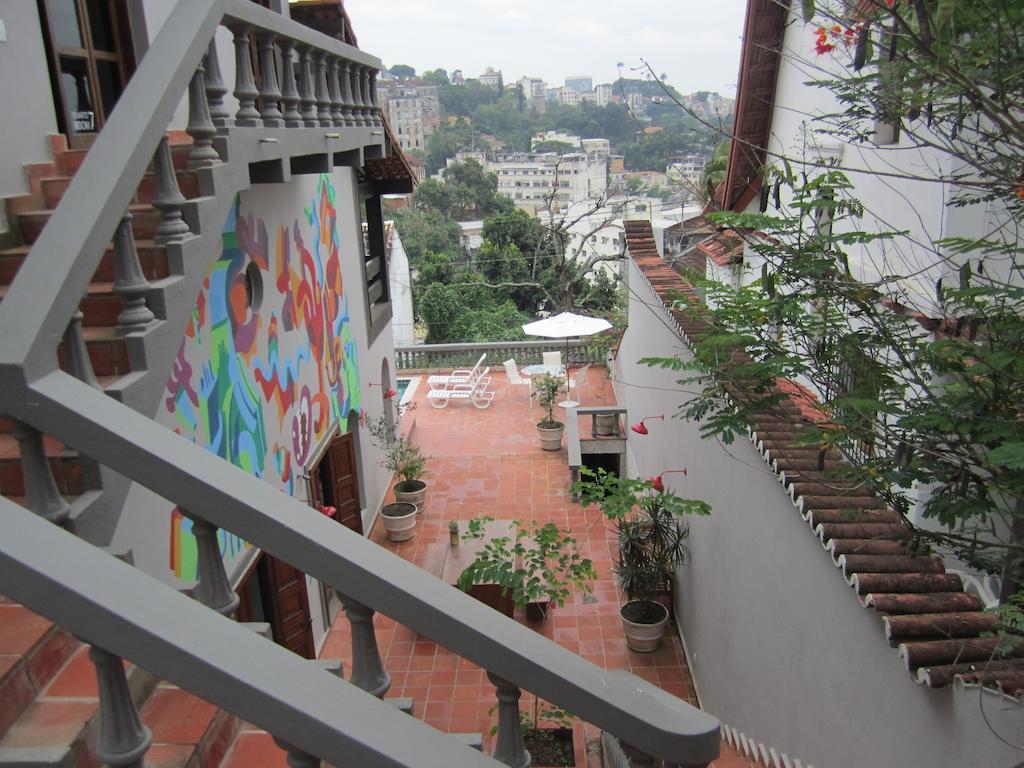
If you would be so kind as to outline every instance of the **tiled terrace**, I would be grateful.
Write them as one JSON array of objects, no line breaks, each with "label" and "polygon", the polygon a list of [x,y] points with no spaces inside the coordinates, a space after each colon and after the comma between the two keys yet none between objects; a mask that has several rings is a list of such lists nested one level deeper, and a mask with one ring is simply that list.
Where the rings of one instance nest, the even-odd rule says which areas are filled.
[{"label": "tiled terrace", "polygon": [[[571,500],[565,443],[559,452],[541,451],[534,427],[543,411],[528,399],[524,386],[505,389],[504,374],[497,374],[492,385],[497,393],[490,408],[481,411],[466,402],[454,402],[444,409],[435,409],[426,400],[426,377],[422,377],[413,399],[416,407],[403,418],[414,421],[412,437],[430,459],[427,500],[413,539],[398,543],[388,542],[380,525],[375,526],[369,537],[401,556],[436,573],[449,539],[448,522],[482,516],[554,523],[573,532],[584,556],[591,558],[599,575],[592,595],[575,594],[565,606],[552,608],[545,622],[529,621],[517,612],[516,618],[552,640],[607,669],[627,669],[694,705],[698,704],[678,634],[672,629],[657,651],[645,655],[626,648],[618,612],[620,601],[611,569],[615,541],[596,507],[585,508]],[[416,716],[444,731],[484,734],[486,747],[495,718],[495,693],[483,670],[379,614],[374,619],[382,658],[392,680],[388,697],[412,697]],[[576,766],[600,766],[597,729],[577,723],[574,729]],[[341,658],[348,670],[351,650],[348,621],[340,613],[320,653],[327,658]],[[591,368],[589,385],[573,395],[585,405],[614,405],[614,396],[602,369]],[[723,748],[723,756],[714,765],[719,768],[750,765]],[[590,417],[581,417],[581,434],[589,435]],[[524,691],[522,709],[532,710],[532,697]]]}]

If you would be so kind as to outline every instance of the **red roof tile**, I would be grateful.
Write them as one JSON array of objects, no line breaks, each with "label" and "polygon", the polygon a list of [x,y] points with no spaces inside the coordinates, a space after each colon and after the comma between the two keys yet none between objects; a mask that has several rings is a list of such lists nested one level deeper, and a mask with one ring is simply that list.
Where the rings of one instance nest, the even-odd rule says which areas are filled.
[{"label": "red roof tile", "polygon": [[742,260],[745,241],[736,231],[727,229],[714,235],[696,246],[697,251],[716,265],[722,267],[730,266]]},{"label": "red roof tile", "polygon": [[[1024,693],[1024,642],[1009,653],[1010,658],[992,660],[996,640],[979,636],[992,629],[993,621],[978,598],[965,592],[961,576],[947,572],[940,558],[917,552],[907,544],[912,531],[902,518],[864,487],[837,478],[834,471],[846,462],[839,452],[821,445],[803,445],[796,440],[803,424],[825,417],[812,392],[792,381],[779,380],[778,393],[786,396],[773,414],[758,414],[751,425],[753,441],[795,504],[864,606],[882,612],[886,636],[918,683],[941,688],[959,677],[963,682],[988,686],[1013,695]],[[685,295],[693,307],[703,307],[692,286],[658,256],[649,221],[626,221],[625,228],[628,253],[675,320],[682,341],[708,334],[711,327],[698,315],[671,308],[674,300]],[[735,388],[733,396],[741,399],[745,393]]]}]

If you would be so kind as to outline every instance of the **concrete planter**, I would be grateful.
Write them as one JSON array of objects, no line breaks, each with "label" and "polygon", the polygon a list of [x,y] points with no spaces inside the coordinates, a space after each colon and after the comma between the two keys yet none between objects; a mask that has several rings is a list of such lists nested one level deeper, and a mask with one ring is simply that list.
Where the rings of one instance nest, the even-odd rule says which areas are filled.
[{"label": "concrete planter", "polygon": [[392,541],[403,541],[414,537],[416,519],[418,507],[414,504],[403,502],[398,502],[382,506],[381,517],[388,539]]},{"label": "concrete planter", "polygon": [[542,449],[549,451],[560,451],[564,426],[560,423],[557,428],[543,428],[538,425],[537,430],[540,440]]},{"label": "concrete planter", "polygon": [[596,416],[596,434],[605,436],[617,434],[617,422],[618,416],[614,414],[600,414]]},{"label": "concrete planter", "polygon": [[420,512],[424,510],[427,485],[425,481],[419,480],[412,480],[399,482],[393,486],[393,490],[396,502],[402,502],[415,504]]},{"label": "concrete planter", "polygon": [[[657,649],[664,634],[668,619],[668,610],[659,603],[647,600],[633,600],[623,605],[620,611],[627,646],[632,650],[640,652],[652,652]],[[651,621],[652,617],[659,617],[655,621]]]}]

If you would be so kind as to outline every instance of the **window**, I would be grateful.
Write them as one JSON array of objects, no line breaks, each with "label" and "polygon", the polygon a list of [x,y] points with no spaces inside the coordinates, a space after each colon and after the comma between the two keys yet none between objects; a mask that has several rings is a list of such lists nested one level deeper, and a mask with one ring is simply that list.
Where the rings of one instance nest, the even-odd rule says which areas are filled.
[{"label": "window", "polygon": [[385,235],[380,194],[373,194],[365,200],[366,227],[364,241],[364,257],[363,261],[365,294],[367,300],[369,340],[373,342],[378,334],[385,328],[392,315],[389,291],[387,256],[385,252]]}]

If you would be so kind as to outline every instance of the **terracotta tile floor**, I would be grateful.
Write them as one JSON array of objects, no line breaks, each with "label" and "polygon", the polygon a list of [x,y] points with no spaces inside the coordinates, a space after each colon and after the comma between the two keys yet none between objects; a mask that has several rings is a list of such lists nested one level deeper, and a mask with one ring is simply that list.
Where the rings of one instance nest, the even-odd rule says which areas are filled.
[{"label": "terracotta tile floor", "polygon": [[[412,438],[430,458],[427,500],[412,540],[395,544],[387,540],[380,524],[371,531],[370,538],[406,559],[421,565],[437,559],[438,547],[448,547],[448,521],[484,516],[553,522],[572,531],[584,555],[592,559],[599,576],[592,595],[575,594],[564,606],[554,608],[545,622],[529,622],[519,614],[516,619],[606,669],[627,669],[696,706],[696,698],[679,636],[673,627],[656,652],[645,654],[627,650],[618,614],[619,598],[611,571],[613,539],[595,507],[585,509],[571,500],[565,443],[559,452],[542,451],[533,425],[543,416],[540,407],[528,399],[524,387],[505,389],[504,373],[498,373],[491,384],[497,393],[490,408],[482,411],[465,402],[452,402],[446,409],[435,409],[426,399],[426,377],[422,376],[413,400],[417,406],[403,420],[415,419]],[[489,751],[496,693],[481,669],[377,613],[375,624],[380,653],[392,681],[387,697],[411,697],[414,701],[414,715],[445,732],[482,733]],[[340,613],[320,653],[323,658],[341,658],[347,675],[351,664],[350,624]],[[600,765],[595,748],[600,733],[590,725],[575,725],[576,766]],[[614,404],[614,397],[601,369],[590,369],[591,386],[582,388],[583,405]],[[581,434],[589,435],[590,417],[581,417]],[[524,691],[522,708],[529,711],[534,700]]]}]

